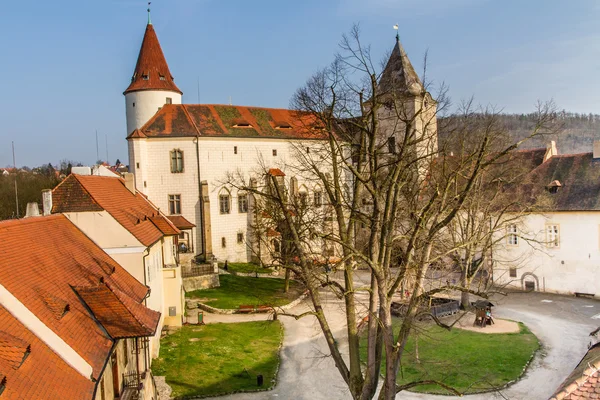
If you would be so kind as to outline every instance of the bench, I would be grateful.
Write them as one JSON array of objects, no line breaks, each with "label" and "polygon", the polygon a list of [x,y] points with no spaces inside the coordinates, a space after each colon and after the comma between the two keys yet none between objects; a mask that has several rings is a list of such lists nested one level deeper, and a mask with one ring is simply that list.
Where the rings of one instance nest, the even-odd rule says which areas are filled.
[{"label": "bench", "polygon": [[253,305],[239,305],[238,312],[239,313],[250,313],[254,312],[255,308],[255,306]]},{"label": "bench", "polygon": [[267,312],[273,310],[273,307],[270,305],[259,305],[256,310],[258,312]]}]

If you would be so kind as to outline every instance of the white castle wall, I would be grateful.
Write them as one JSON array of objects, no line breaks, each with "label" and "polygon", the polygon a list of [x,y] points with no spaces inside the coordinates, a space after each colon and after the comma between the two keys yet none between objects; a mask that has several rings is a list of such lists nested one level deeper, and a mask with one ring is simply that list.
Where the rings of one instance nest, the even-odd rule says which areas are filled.
[{"label": "white castle wall", "polygon": [[176,92],[159,90],[143,90],[125,94],[126,108],[127,130],[127,135],[131,134],[134,130],[139,128],[145,124],[151,117],[155,115],[159,108],[163,106],[166,102],[167,97],[172,98],[172,104],[181,104],[182,99],[182,95]]},{"label": "white castle wall", "polygon": [[[519,235],[528,238],[530,242],[521,237],[517,246],[509,245],[506,240],[494,255],[494,279],[497,284],[523,288],[526,281],[534,281],[536,290],[566,294],[585,293],[600,295],[600,211],[574,211],[572,212],[550,212],[546,214],[534,214],[526,216],[518,225]],[[559,225],[560,229],[559,235],[560,241],[559,247],[549,247],[545,245],[546,240],[545,229],[548,224]],[[510,267],[517,268],[517,277],[510,277],[509,272]]]},{"label": "white castle wall", "polygon": [[[289,140],[276,139],[238,138],[217,138],[199,137],[200,180],[208,182],[210,200],[213,254],[220,260],[238,261],[243,262],[249,260],[251,255],[246,245],[248,223],[250,214],[238,212],[237,190],[230,189],[231,201],[231,213],[220,215],[219,196],[227,177],[227,173],[240,173],[247,179],[251,176],[263,176],[263,165],[269,168],[278,168],[287,173],[288,180],[293,174],[286,165],[293,164],[295,150]],[[130,149],[135,149],[135,163],[140,162],[140,169],[134,164],[130,171],[135,172],[137,188],[148,196],[150,200],[166,214],[169,214],[168,195],[173,194],[181,194],[181,214],[200,228],[198,174],[195,138],[189,138],[167,138],[137,139],[130,140]],[[170,173],[170,152],[175,149],[183,150],[184,158],[184,171],[180,173]],[[201,252],[201,239],[199,229],[194,231],[195,253]],[[299,176],[299,187],[303,184],[308,188],[310,200],[316,182],[303,182]],[[312,141],[295,141],[301,148],[316,146],[318,142]],[[237,232],[244,234],[244,243],[237,243]],[[226,247],[222,247],[223,236],[226,242]],[[273,150],[277,150],[277,155],[273,157]],[[237,145],[237,155],[233,150]]]}]

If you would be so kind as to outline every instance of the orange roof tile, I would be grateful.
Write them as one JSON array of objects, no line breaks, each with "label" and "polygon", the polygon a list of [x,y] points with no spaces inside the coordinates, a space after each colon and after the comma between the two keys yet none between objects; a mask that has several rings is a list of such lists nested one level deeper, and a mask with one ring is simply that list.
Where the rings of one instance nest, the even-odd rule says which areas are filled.
[{"label": "orange roof tile", "polygon": [[118,339],[123,338],[147,336],[151,336],[155,333],[160,317],[160,313],[149,309],[132,299],[124,293],[108,284],[102,283],[95,285],[74,287],[74,289],[90,309],[96,318],[106,330],[112,338]]},{"label": "orange roof tile", "polygon": [[[92,366],[94,377],[98,377],[112,348],[113,341],[93,319],[88,308],[82,303],[71,287],[97,285],[101,280],[123,292],[140,304],[148,292],[148,288],[141,284],[93,242],[62,214],[50,216],[0,222],[0,256],[0,283],[33,313]],[[69,304],[69,309],[61,318],[57,318],[57,308],[48,304],[47,294],[52,296],[52,301],[58,304]]]},{"label": "orange roof tile", "polygon": [[167,218],[162,216],[157,216],[153,217],[150,217],[151,222],[154,223],[157,228],[161,230],[164,235],[178,235],[180,232],[178,228]]},{"label": "orange roof tile", "polygon": [[591,347],[567,379],[560,386],[550,400],[573,400],[596,399],[600,398],[600,344],[598,343]]},{"label": "orange roof tile", "polygon": [[272,168],[267,172],[272,176],[285,176],[285,173],[279,169],[277,168]]},{"label": "orange roof tile", "polygon": [[171,74],[169,68],[152,24],[148,24],[146,28],[133,76],[130,84],[123,94],[131,92],[143,90],[158,90],[173,91],[182,94],[181,90],[175,85],[173,76]]},{"label": "orange roof tile", "polygon": [[167,217],[179,230],[190,229],[196,227],[196,225],[195,225],[182,216],[178,215],[175,215],[171,216],[167,216]]},{"label": "orange roof tile", "polygon": [[18,369],[22,363],[26,354],[29,350],[29,346],[28,343],[20,339],[5,332],[0,331],[0,359],[11,366],[12,369]]},{"label": "orange roof tile", "polygon": [[0,355],[0,379],[5,378],[5,388],[1,396],[2,400],[45,399],[91,399],[94,391],[95,383],[77,372],[55,353],[44,343],[31,332],[4,308],[0,305],[0,337],[9,337],[30,348],[30,353],[23,361],[23,352],[19,351],[15,356],[13,364]]},{"label": "orange roof tile", "polygon": [[[174,235],[180,233],[147,199],[144,195],[138,192],[134,194],[128,190],[123,179],[115,177],[91,176],[71,174],[53,190],[53,207],[52,212],[73,212],[105,210],[144,245],[149,246],[159,240],[165,235]],[[86,193],[89,199],[73,195],[82,192]]]},{"label": "orange roof tile", "polygon": [[[141,128],[129,135],[128,139],[140,138],[205,136],[210,137],[254,137],[288,139],[326,139],[326,134],[319,126],[314,115],[293,110],[268,108],[222,105],[198,104],[166,104]],[[250,127],[237,127],[236,123],[242,121],[249,123]]]}]

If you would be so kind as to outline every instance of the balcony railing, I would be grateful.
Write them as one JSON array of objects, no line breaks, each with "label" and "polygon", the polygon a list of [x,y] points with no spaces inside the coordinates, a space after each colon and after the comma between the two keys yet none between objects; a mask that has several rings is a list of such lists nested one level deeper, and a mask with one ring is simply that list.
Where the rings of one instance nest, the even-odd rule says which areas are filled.
[{"label": "balcony railing", "polygon": [[183,268],[182,271],[182,277],[184,278],[202,276],[214,274],[214,267],[211,265],[193,265],[192,267],[188,268]]}]

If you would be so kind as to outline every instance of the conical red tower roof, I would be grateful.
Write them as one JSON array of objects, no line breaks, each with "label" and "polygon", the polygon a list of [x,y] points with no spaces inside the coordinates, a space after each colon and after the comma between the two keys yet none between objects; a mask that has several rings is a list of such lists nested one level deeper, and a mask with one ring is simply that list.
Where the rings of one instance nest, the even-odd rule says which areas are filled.
[{"label": "conical red tower roof", "polygon": [[136,91],[147,90],[158,90],[173,91],[182,94],[181,90],[175,85],[173,77],[170,72],[168,66],[152,24],[148,22],[131,83],[124,93],[125,94]]}]

